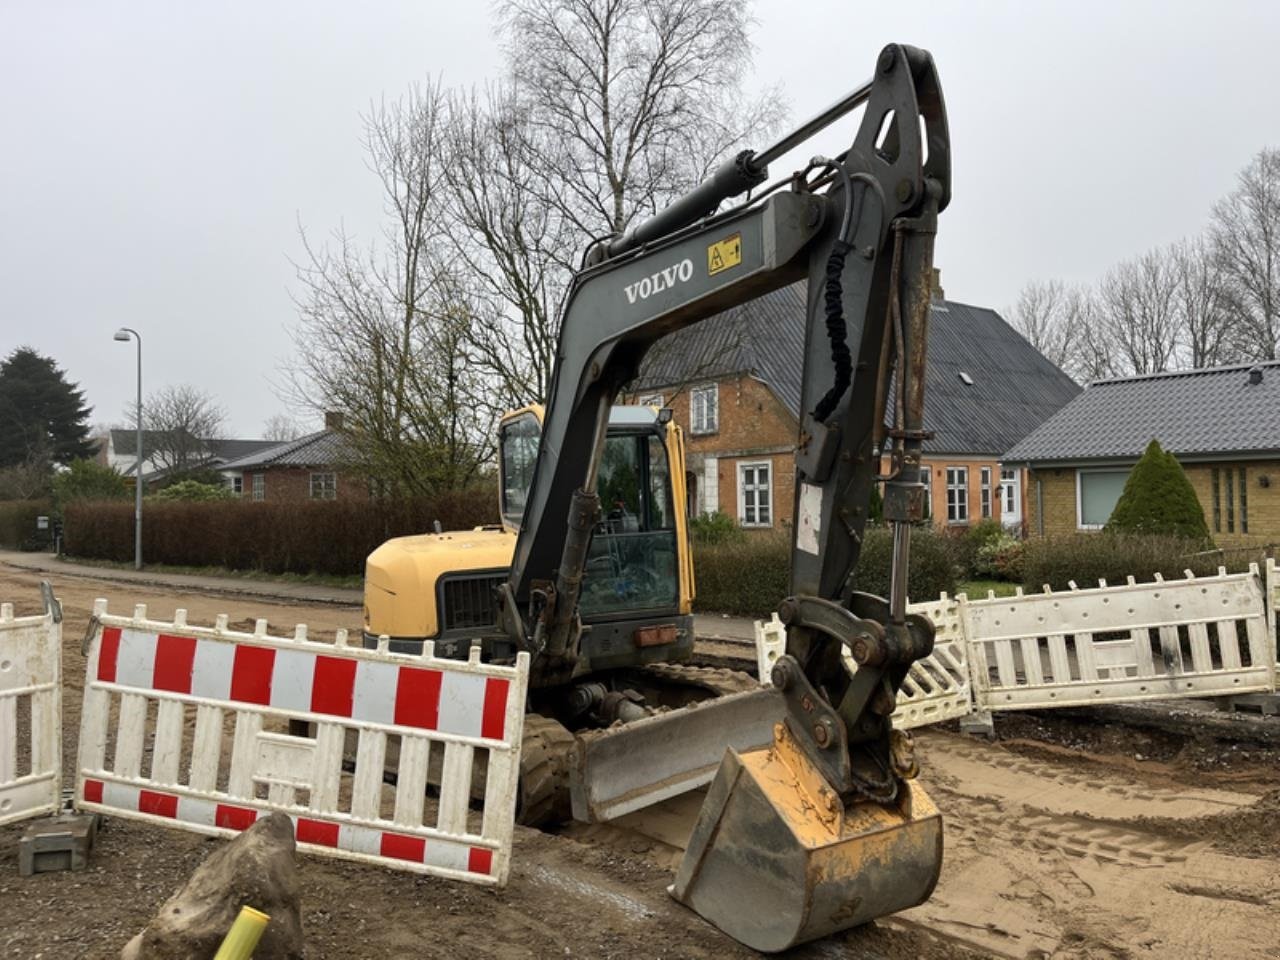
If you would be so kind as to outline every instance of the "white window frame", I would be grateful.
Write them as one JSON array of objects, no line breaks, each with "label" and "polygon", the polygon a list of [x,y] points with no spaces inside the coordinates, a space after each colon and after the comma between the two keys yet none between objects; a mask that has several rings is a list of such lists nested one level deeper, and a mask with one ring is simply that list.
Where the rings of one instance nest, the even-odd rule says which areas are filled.
[{"label": "white window frame", "polygon": [[[969,486],[967,465],[946,466],[946,509],[947,523],[957,525],[967,525],[969,521],[968,502],[968,496]],[[953,480],[953,472],[957,479]],[[953,493],[957,494],[953,500]]]},{"label": "white window frame", "polygon": [[1015,516],[1019,513],[1017,501],[1020,486],[1016,469],[1001,468],[1001,494],[1002,516]]},{"label": "white window frame", "polygon": [[252,500],[261,502],[265,499],[265,473],[260,472],[252,473]]},{"label": "white window frame", "polygon": [[[774,506],[772,460],[758,460],[756,461],[741,461],[737,463],[737,493],[738,519],[740,526],[748,528],[769,528],[773,526]],[[753,521],[746,520],[746,491],[745,472],[749,469],[759,470],[761,467],[766,471],[767,483],[762,485],[758,481],[759,473],[755,474],[758,480],[752,485],[752,489],[756,494],[754,507],[757,519]],[[768,493],[768,517],[766,521],[759,521],[760,507],[758,492],[764,488]]]},{"label": "white window frame", "polygon": [[934,519],[934,513],[932,499],[932,481],[933,469],[932,464],[921,464],[920,473],[921,482],[924,488],[925,514],[925,520],[932,523]]},{"label": "white window frame", "polygon": [[980,519],[991,519],[993,515],[992,480],[993,475],[991,466],[981,466],[980,471]]},{"label": "white window frame", "polygon": [[[704,435],[718,433],[718,383],[695,386],[690,389],[690,432],[694,435]],[[699,417],[699,399],[703,402],[702,417]]]},{"label": "white window frame", "polygon": [[[337,488],[336,472],[330,471],[321,471],[319,472],[311,472],[309,476],[309,492],[311,500],[336,500]],[[318,477],[321,484],[321,493],[318,497],[316,492]],[[325,478],[329,478],[326,486]]]},{"label": "white window frame", "polygon": [[652,393],[639,396],[637,400],[637,405],[644,406],[652,406],[660,408],[665,407],[665,399],[662,393]]},{"label": "white window frame", "polygon": [[1075,490],[1076,526],[1078,531],[1095,531],[1104,529],[1106,523],[1096,524],[1083,524],[1082,509],[1082,486],[1081,477],[1085,474],[1112,473],[1123,473],[1127,476],[1131,471],[1133,467],[1101,467],[1099,468],[1076,468],[1075,473]]},{"label": "white window frame", "polygon": [[234,475],[228,478],[228,484],[233,494],[240,496],[243,492],[243,474],[239,475]]}]

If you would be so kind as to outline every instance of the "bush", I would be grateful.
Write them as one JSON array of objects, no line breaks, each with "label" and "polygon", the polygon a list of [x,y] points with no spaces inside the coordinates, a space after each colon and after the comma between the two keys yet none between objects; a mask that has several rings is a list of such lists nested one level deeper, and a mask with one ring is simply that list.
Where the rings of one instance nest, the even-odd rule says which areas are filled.
[{"label": "bush", "polygon": [[[230,502],[149,501],[144,509],[143,536],[144,559],[151,562],[190,566],[209,566],[276,573],[355,575],[362,573],[366,556],[388,538],[428,532],[437,519],[445,529],[460,530],[498,521],[495,491],[489,486],[424,499],[375,501],[310,501],[271,503],[237,500]],[[64,539],[66,553],[78,557],[126,562],[133,557],[133,509],[131,503],[75,501],[65,508]]]},{"label": "bush", "polygon": [[1130,533],[1172,536],[1196,541],[1202,545],[1210,541],[1203,509],[1185,472],[1174,456],[1164,451],[1154,438],[1128,476],[1122,493],[1107,523],[1107,530],[1118,534]]},{"label": "bush", "polygon": [[740,536],[715,543],[694,543],[694,558],[696,594],[695,606],[699,610],[765,619],[789,593],[791,537],[781,533],[744,534],[740,530]]},{"label": "bush", "polygon": [[988,544],[1006,535],[1005,531],[998,521],[988,518],[963,529],[949,529],[943,534],[944,544],[948,551],[961,579],[972,579],[979,576],[977,569],[979,553]]},{"label": "bush", "polygon": [[1021,583],[1022,575],[1021,564],[1022,560],[1023,542],[1006,532],[1002,532],[998,537],[988,540],[978,547],[969,579],[1014,580]]},{"label": "bush", "polygon": [[[717,544],[695,544],[696,607],[700,611],[761,618],[767,617],[790,592],[790,536],[782,533],[749,536]],[[944,538],[925,528],[916,528],[912,534],[908,594],[914,600],[932,600],[944,592],[954,593],[956,585],[955,571]],[[886,527],[870,527],[866,532],[855,578],[856,589],[887,597],[891,578],[892,534]]]},{"label": "bush", "polygon": [[[1129,574],[1139,581],[1153,581],[1157,572],[1168,578],[1181,578],[1187,568],[1200,577],[1214,574],[1222,561],[1218,551],[1203,552],[1203,541],[1171,536],[1104,533],[1083,534],[1033,539],[1025,542],[1022,555],[1023,581],[1028,588],[1038,590],[1045,584],[1056,590],[1068,589],[1073,579],[1081,589],[1097,586],[1097,580],[1104,579],[1110,584],[1123,583]],[[1245,569],[1250,558],[1241,558],[1235,566]]]},{"label": "bush", "polygon": [[729,516],[720,510],[713,513],[705,513],[693,519],[689,525],[690,538],[694,543],[715,544],[742,540],[747,536],[746,532]]},{"label": "bush", "polygon": [[171,501],[194,502],[223,501],[239,499],[224,483],[213,484],[190,479],[185,479],[168,485],[147,497],[148,501]]},{"label": "bush", "polygon": [[101,500],[124,499],[131,496],[132,490],[122,474],[110,466],[104,466],[91,459],[80,459],[72,462],[66,470],[59,473],[52,479],[53,495],[57,510],[61,514],[70,502],[83,500]]},{"label": "bush", "polygon": [[[944,592],[953,594],[956,588],[957,572],[949,542],[950,538],[936,533],[928,527],[920,526],[914,528],[911,535],[908,580],[908,597],[914,601],[926,601],[935,599]],[[854,576],[856,590],[885,597],[889,595],[892,565],[892,531],[886,527],[869,527],[865,532],[861,555]]]},{"label": "bush", "polygon": [[53,506],[49,501],[27,500],[0,501],[0,547],[7,549],[37,549],[51,545],[51,531],[37,531],[36,526],[36,518],[41,515],[50,515]]}]

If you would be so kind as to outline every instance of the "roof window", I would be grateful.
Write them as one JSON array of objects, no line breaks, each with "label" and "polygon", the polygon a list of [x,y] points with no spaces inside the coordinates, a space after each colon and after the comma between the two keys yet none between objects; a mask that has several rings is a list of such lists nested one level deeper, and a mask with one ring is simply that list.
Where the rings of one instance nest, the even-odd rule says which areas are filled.
[{"label": "roof window", "polygon": [[960,371],[958,374],[959,379],[967,386],[974,386],[974,379],[965,371]]}]

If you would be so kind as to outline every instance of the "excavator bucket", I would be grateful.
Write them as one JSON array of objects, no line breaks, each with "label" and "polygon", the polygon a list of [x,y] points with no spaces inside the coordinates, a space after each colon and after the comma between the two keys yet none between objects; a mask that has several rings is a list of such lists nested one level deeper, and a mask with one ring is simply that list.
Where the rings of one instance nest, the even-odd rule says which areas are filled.
[{"label": "excavator bucket", "polygon": [[743,944],[763,952],[776,952],[917,905],[929,897],[939,877],[943,851],[941,814],[915,781],[904,781],[896,802],[886,805],[864,801],[845,806],[790,737],[784,724],[777,724],[773,745],[742,754],[728,750],[708,793],[670,892],[678,900]]}]

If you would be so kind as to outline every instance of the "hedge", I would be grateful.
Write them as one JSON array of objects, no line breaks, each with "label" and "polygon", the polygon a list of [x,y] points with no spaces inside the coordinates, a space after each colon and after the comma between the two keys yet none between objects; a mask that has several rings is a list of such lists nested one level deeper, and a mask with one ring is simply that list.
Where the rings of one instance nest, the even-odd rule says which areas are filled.
[{"label": "hedge", "polygon": [[36,518],[42,515],[47,516],[51,514],[52,506],[48,500],[12,500],[0,502],[0,548],[11,549],[37,549],[47,546],[51,541],[51,534],[47,531],[36,531]]},{"label": "hedge", "polygon": [[[760,618],[767,617],[789,593],[791,538],[785,534],[752,534],[736,540],[709,544],[694,542],[696,590],[695,608],[699,611]],[[912,532],[908,594],[912,600],[930,600],[956,589],[955,564],[946,538],[922,527]],[[887,597],[889,589],[893,538],[888,528],[878,527],[866,531],[854,583],[859,590]]]},{"label": "hedge", "polygon": [[[437,519],[445,530],[465,529],[498,522],[495,491],[489,486],[425,499],[376,501],[226,502],[146,502],[143,517],[143,549],[144,561],[187,566],[209,566],[274,573],[361,575],[367,555],[388,538],[428,532]],[[64,518],[64,550],[70,556],[126,562],[134,555],[133,504],[103,501],[67,503]]]},{"label": "hedge", "polygon": [[1248,563],[1261,558],[1261,550],[1256,557],[1245,551],[1233,551],[1233,560],[1227,561],[1216,551],[1205,552],[1203,541],[1172,536],[1100,532],[1030,539],[1023,546],[1021,561],[1024,585],[1038,592],[1046,584],[1056,590],[1068,589],[1070,580],[1082,589],[1097,586],[1098,579],[1105,579],[1108,584],[1124,583],[1127,576],[1133,575],[1137,581],[1153,581],[1157,572],[1167,579],[1182,578],[1187,568],[1198,576],[1214,575],[1221,564],[1233,570],[1247,569]]}]

